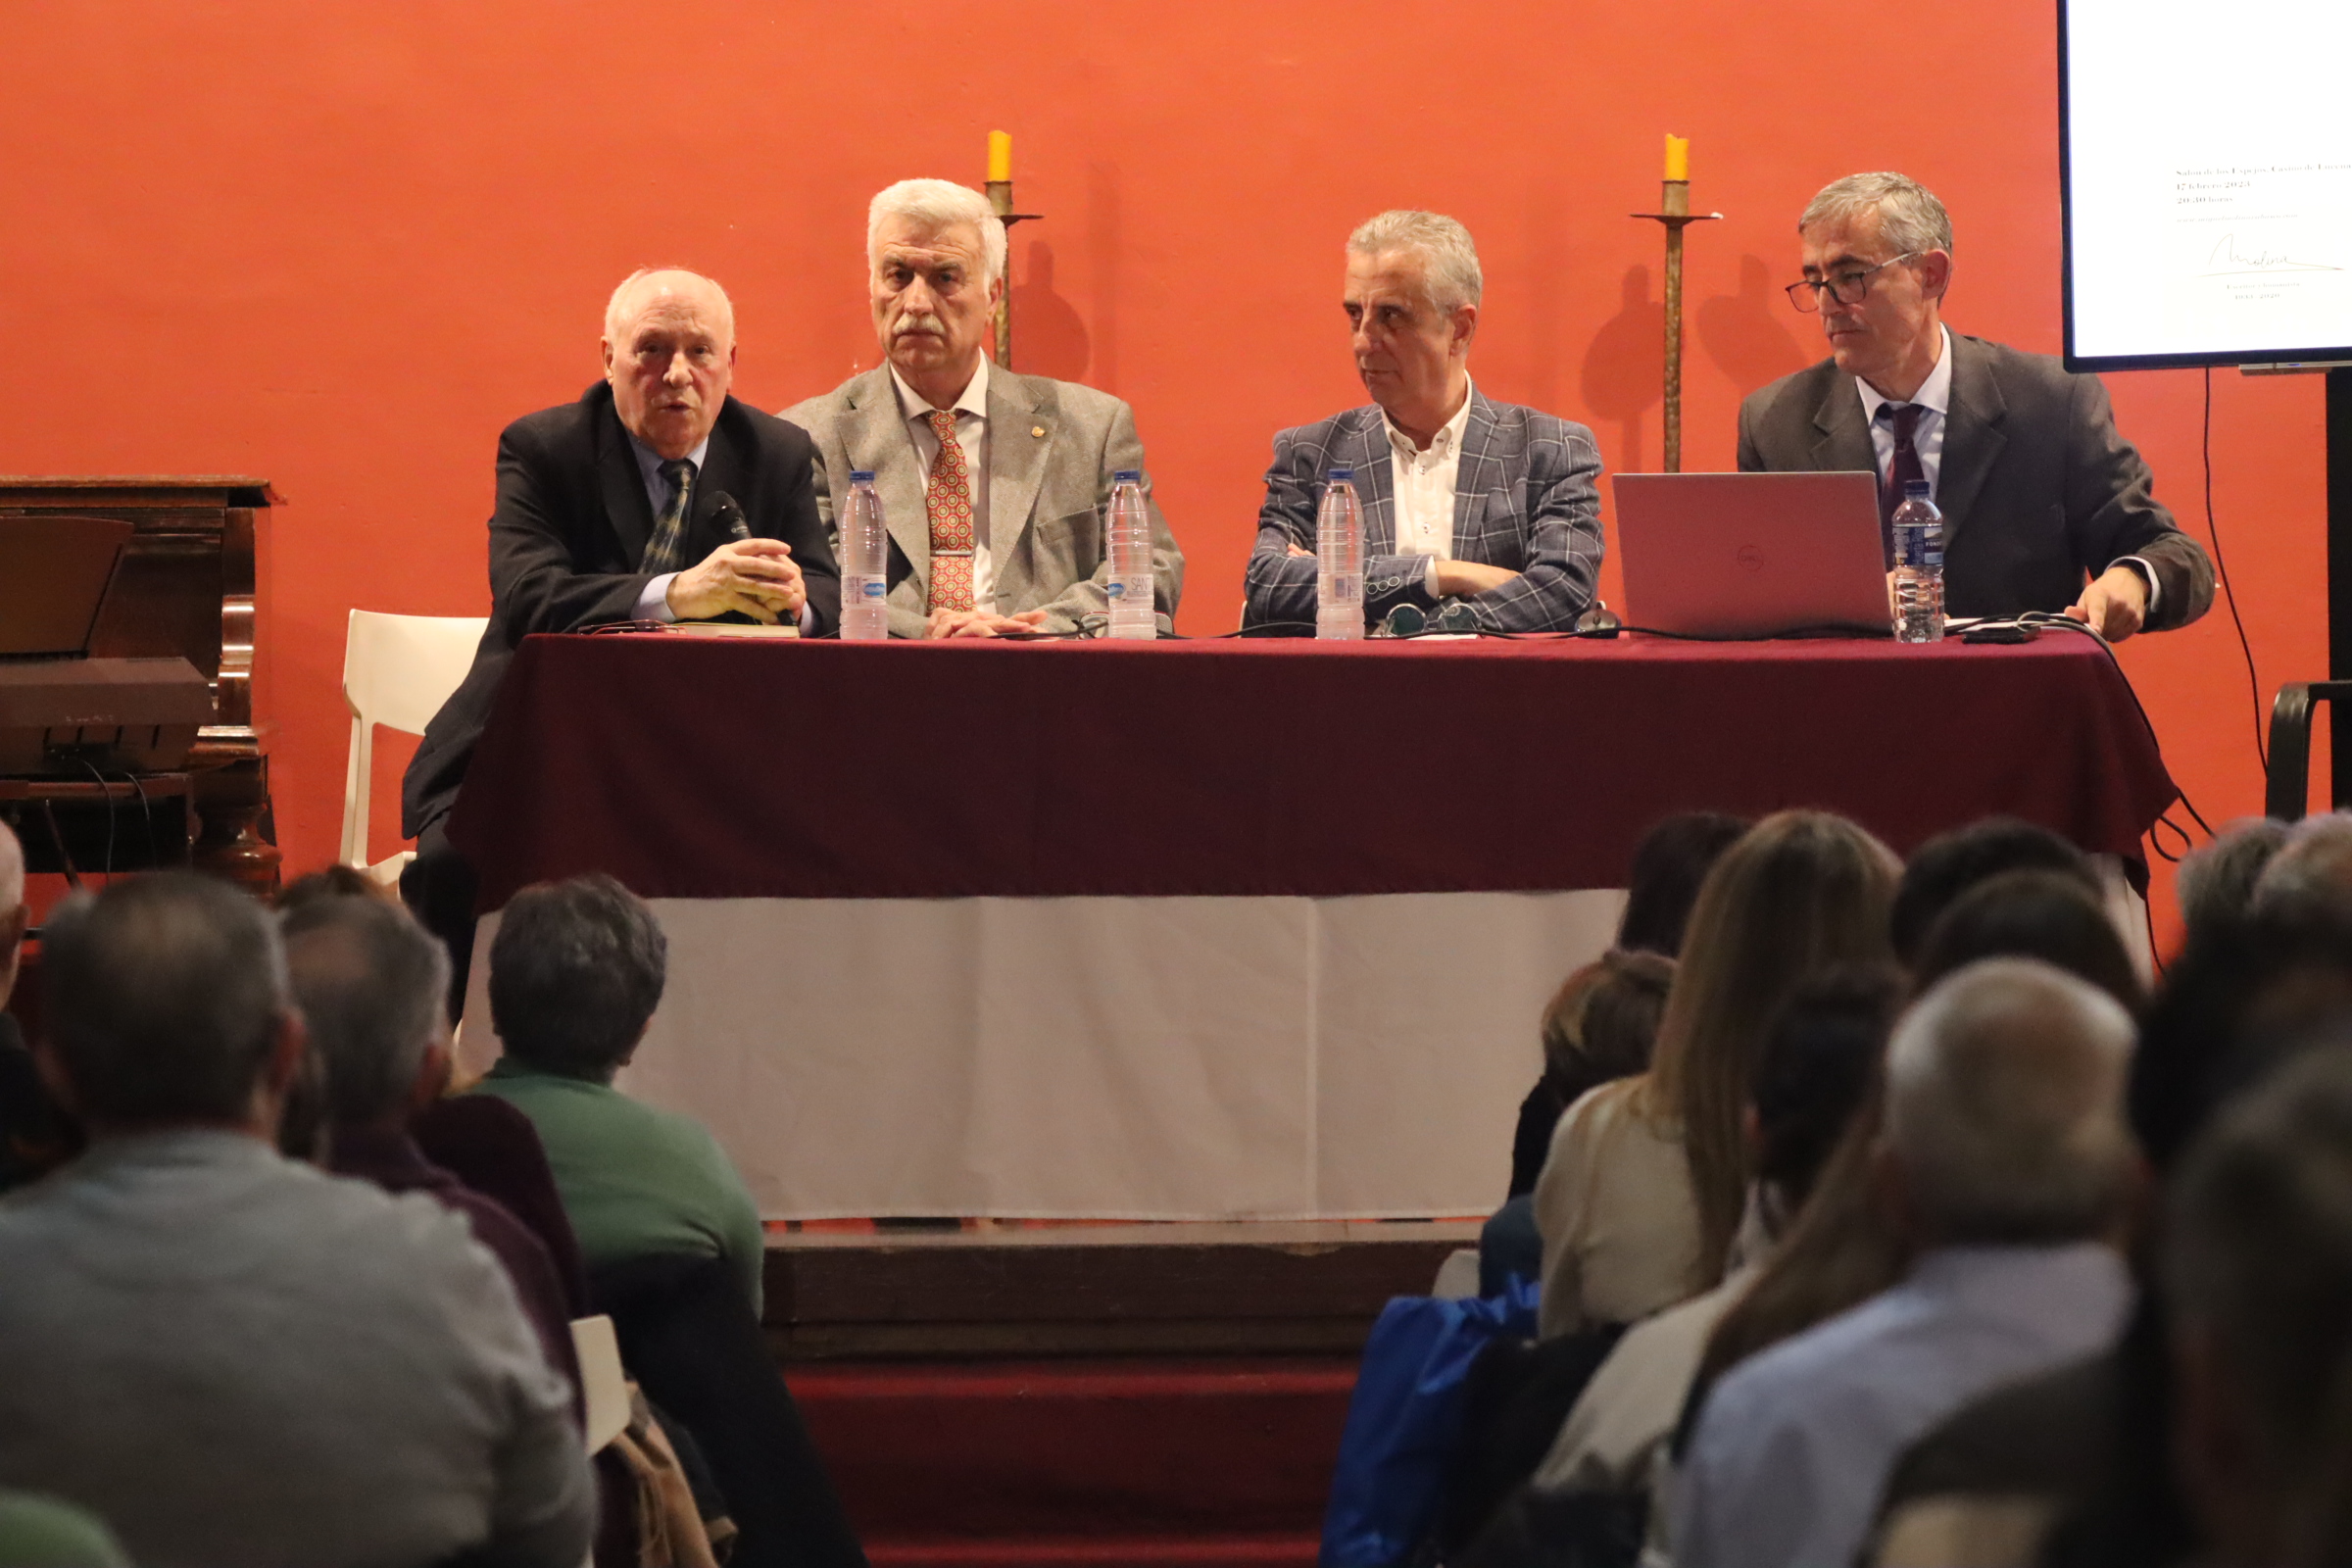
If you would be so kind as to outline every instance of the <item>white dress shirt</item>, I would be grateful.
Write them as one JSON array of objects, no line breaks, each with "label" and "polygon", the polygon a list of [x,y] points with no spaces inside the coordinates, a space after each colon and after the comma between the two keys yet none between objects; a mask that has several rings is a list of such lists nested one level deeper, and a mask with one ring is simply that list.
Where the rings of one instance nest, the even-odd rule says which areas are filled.
[{"label": "white dress shirt", "polygon": [[1427,591],[1436,595],[1437,563],[1455,559],[1456,489],[1461,446],[1473,392],[1466,380],[1462,406],[1435,435],[1427,449],[1420,449],[1383,414],[1383,420],[1392,452],[1396,554],[1429,557],[1424,578]]},{"label": "white dress shirt", "polygon": [[[990,528],[987,397],[991,362],[984,354],[975,372],[954,405],[957,443],[963,454],[968,476],[974,527],[973,593],[975,608],[994,611],[996,578]],[[891,374],[918,458],[926,489],[940,451],[940,440],[930,421],[932,406],[909,386],[893,365]]]},{"label": "white dress shirt", "polygon": [[[1937,360],[1928,378],[1909,401],[1923,411],[1914,428],[1914,444],[1933,500],[1936,497],[1950,396],[1953,356],[1949,327],[1940,327],[1941,345]],[[1895,448],[1893,414],[1881,415],[1882,409],[1890,410],[1902,406],[1881,394],[1866,381],[1857,376],[1856,384],[1871,433],[1878,471],[1883,485],[1891,471]]]},{"label": "white dress shirt", "polygon": [[[1910,402],[1923,410],[1914,429],[1914,444],[1933,501],[1939,496],[1940,462],[1949,408],[1953,358],[1952,341],[1948,326],[1940,326],[1941,349],[1936,366]],[[1879,477],[1883,486],[1891,471],[1895,443],[1892,413],[1880,413],[1901,406],[1880,394],[1866,380],[1856,377],[1856,385],[1871,433]],[[2109,564],[2133,565],[2147,587],[2146,613],[2152,617],[2156,612],[2160,587],[2154,568],[2144,560],[2133,555]]]}]

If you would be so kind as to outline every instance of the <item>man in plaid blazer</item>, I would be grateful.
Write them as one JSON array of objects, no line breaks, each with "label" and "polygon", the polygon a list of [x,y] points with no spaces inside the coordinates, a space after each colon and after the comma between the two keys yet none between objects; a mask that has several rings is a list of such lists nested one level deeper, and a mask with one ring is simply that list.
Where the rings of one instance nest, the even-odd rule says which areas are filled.
[{"label": "man in plaid blazer", "polygon": [[1476,325],[1483,281],[1471,236],[1454,219],[1396,210],[1363,223],[1349,239],[1345,295],[1356,365],[1374,403],[1276,436],[1257,541],[1247,568],[1244,625],[1312,634],[1316,616],[1315,517],[1329,468],[1349,467],[1365,513],[1365,617],[1374,625],[1402,604],[1432,612],[1448,600],[1467,606],[1482,630],[1568,630],[1592,602],[1603,546],[1597,512],[1598,452],[1591,432],[1581,425],[1482,396],[1470,382],[1465,363]]}]

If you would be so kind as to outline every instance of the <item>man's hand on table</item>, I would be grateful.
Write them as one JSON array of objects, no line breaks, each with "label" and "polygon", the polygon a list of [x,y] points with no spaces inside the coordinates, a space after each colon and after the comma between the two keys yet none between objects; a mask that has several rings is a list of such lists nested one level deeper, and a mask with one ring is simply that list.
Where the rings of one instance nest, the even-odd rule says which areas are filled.
[{"label": "man's hand on table", "polygon": [[938,610],[931,612],[924,635],[929,639],[963,638],[982,638],[1038,630],[1048,616],[1045,610],[1034,610],[1006,616],[988,611],[975,609],[966,611]]},{"label": "man's hand on table", "polygon": [[2086,623],[2111,643],[2120,642],[2141,629],[2146,615],[2147,583],[2137,570],[2128,564],[2115,564],[2089,583],[2077,603],[2064,612],[2071,618]]},{"label": "man's hand on table", "polygon": [[678,572],[668,586],[665,602],[678,619],[707,619],[732,611],[744,613],[764,624],[776,624],[783,618],[798,615],[807,598],[801,569],[791,559],[790,545],[774,540],[754,538],[729,542],[715,550],[698,565]]}]

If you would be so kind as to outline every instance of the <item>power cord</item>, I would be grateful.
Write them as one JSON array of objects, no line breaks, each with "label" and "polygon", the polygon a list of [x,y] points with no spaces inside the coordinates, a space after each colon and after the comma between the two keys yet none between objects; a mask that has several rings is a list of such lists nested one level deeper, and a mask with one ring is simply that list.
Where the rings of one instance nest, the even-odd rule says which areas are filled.
[{"label": "power cord", "polygon": [[2235,599],[2218,532],[2213,502],[2214,487],[2212,454],[2213,374],[2211,366],[2203,369],[2202,447],[2204,501],[2217,576],[2239,642],[2249,683],[2257,757],[2266,779],[2268,774],[2267,744],[2264,731],[2264,710],[2254,656]]}]

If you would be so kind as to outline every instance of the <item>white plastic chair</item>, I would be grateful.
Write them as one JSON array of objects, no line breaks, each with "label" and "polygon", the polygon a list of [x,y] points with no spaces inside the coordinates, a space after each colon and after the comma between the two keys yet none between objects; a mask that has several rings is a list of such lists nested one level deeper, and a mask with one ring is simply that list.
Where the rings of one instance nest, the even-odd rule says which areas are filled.
[{"label": "white plastic chair", "polygon": [[378,725],[420,736],[429,720],[464,679],[487,624],[486,618],[418,616],[373,612],[354,609],[349,614],[343,691],[353,716],[348,759],[340,858],[342,864],[363,869],[380,884],[392,885],[415,854],[404,851],[371,865],[366,860],[373,728]]}]

